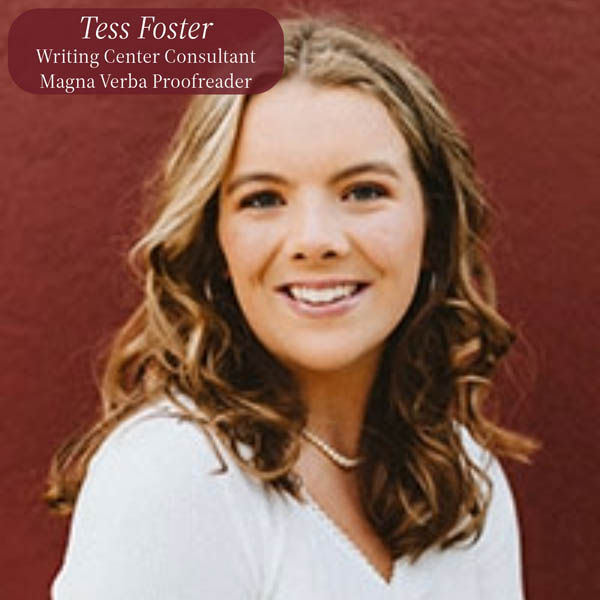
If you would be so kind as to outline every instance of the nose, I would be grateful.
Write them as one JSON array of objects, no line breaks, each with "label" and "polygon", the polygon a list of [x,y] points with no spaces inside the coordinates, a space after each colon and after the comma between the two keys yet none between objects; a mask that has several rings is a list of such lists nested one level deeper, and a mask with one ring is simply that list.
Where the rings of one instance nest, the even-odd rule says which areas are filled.
[{"label": "nose", "polygon": [[291,221],[286,242],[289,256],[294,260],[319,260],[335,258],[347,254],[350,246],[348,237],[344,227],[343,219],[331,199],[317,195],[312,195],[297,201],[291,215]]}]

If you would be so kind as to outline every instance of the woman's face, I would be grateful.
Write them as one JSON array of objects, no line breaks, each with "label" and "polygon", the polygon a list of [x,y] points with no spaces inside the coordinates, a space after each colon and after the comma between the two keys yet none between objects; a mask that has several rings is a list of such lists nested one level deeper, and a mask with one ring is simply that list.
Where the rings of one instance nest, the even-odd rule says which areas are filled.
[{"label": "woman's face", "polygon": [[388,336],[404,316],[414,294],[421,267],[425,232],[425,209],[420,186],[411,165],[408,146],[381,103],[370,95],[350,88],[316,86],[292,78],[251,99],[246,111],[232,162],[223,183],[217,232],[236,295],[247,322],[263,345],[293,372],[322,372],[343,369],[377,359]]}]

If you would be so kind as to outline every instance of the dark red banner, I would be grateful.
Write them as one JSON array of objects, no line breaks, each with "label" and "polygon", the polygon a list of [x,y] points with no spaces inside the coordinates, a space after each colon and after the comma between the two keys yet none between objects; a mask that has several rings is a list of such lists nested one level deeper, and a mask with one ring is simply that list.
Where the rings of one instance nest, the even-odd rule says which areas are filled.
[{"label": "dark red banner", "polygon": [[25,91],[38,94],[235,94],[260,93],[272,87],[280,78],[283,66],[283,33],[277,20],[267,12],[257,9],[35,9],[22,14],[12,24],[8,39],[8,62],[12,79]]}]

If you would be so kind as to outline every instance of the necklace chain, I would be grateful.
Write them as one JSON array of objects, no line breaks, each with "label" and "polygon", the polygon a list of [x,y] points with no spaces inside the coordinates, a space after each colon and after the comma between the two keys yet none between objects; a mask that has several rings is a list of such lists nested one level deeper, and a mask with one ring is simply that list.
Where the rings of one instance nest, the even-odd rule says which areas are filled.
[{"label": "necklace chain", "polygon": [[354,469],[363,462],[364,457],[360,456],[354,457],[349,457],[340,453],[324,440],[312,432],[306,429],[303,429],[302,434],[305,439],[312,444],[334,463],[341,468],[347,470]]}]

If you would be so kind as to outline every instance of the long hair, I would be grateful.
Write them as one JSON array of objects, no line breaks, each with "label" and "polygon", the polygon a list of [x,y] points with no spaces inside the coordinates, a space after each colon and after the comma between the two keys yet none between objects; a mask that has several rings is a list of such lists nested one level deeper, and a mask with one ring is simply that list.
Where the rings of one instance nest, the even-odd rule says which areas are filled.
[{"label": "long hair", "polygon": [[[488,208],[479,185],[468,145],[429,78],[396,45],[371,32],[350,25],[310,19],[282,21],[285,38],[283,79],[300,78],[319,86],[347,86],[379,98],[407,142],[426,203],[427,223],[423,270],[410,309],[388,339],[371,392],[360,444],[367,459],[359,470],[361,499],[366,515],[395,558],[405,555],[415,560],[426,549],[476,537],[483,526],[490,490],[485,473],[470,459],[461,442],[461,426],[494,453],[525,459],[535,446],[531,440],[499,426],[485,414],[484,403],[491,386],[491,376],[516,336],[497,310],[493,279],[481,240],[487,226]],[[301,431],[307,418],[290,373],[265,350],[249,328],[226,276],[224,259],[217,237],[220,184],[230,160],[248,97],[240,96],[197,96],[191,101],[156,177],[154,211],[146,233],[131,251],[131,260],[144,283],[144,299],[114,340],[101,384],[102,417],[87,434],[59,450],[51,469],[47,498],[54,508],[67,513],[72,507],[91,456],[113,427],[134,411],[167,393],[177,403],[177,392],[183,392],[193,402],[179,405],[185,417],[214,429],[243,468],[279,491],[298,494],[291,472],[299,453]]]}]

